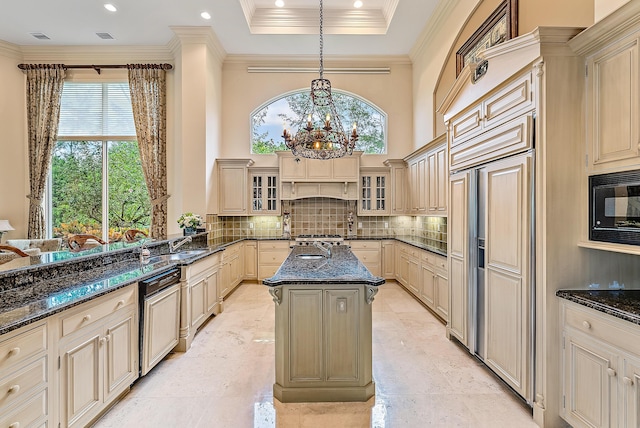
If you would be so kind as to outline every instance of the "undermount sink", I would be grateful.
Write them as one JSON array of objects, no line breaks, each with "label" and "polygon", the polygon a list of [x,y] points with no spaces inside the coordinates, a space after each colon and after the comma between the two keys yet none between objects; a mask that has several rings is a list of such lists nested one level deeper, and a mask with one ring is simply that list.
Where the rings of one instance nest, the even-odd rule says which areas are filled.
[{"label": "undermount sink", "polygon": [[203,254],[207,250],[186,250],[188,251],[183,251],[175,253],[170,254],[166,254],[152,257],[151,259],[157,261],[178,261],[182,260]]},{"label": "undermount sink", "polygon": [[325,256],[318,254],[300,254],[295,257],[304,260],[318,260],[323,259],[326,257]]}]

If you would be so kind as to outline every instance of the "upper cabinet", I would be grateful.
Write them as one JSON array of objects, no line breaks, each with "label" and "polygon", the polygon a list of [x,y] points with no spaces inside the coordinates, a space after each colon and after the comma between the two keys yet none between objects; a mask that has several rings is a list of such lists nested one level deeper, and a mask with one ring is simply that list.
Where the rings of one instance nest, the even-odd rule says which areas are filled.
[{"label": "upper cabinet", "polygon": [[249,181],[250,189],[249,194],[250,198],[249,205],[249,211],[251,215],[263,214],[268,215],[280,215],[281,209],[279,194],[279,187],[278,172],[277,168],[249,168]]},{"label": "upper cabinet", "polygon": [[640,12],[639,2],[630,2],[577,36],[570,43],[572,49],[585,57],[586,89],[586,109],[587,173],[595,173],[621,171],[638,168],[640,164],[639,104],[640,92],[639,59],[640,21],[636,18]]},{"label": "upper cabinet", "polygon": [[389,172],[388,168],[382,168],[362,167],[361,172],[359,186],[358,215],[390,215],[390,206],[389,202],[390,190]]},{"label": "upper cabinet", "polygon": [[355,152],[350,156],[328,160],[308,159],[294,156],[291,152],[287,151],[278,151],[280,178],[282,182],[357,182],[359,177],[360,157],[363,152]]},{"label": "upper cabinet", "polygon": [[244,215],[248,215],[248,167],[254,163],[251,159],[217,159],[218,169],[218,214],[230,216]]},{"label": "upper cabinet", "polygon": [[410,155],[405,159],[408,166],[408,175],[407,179],[408,187],[408,213],[416,215],[426,215],[447,216],[447,195],[448,179],[446,134],[443,134]]}]

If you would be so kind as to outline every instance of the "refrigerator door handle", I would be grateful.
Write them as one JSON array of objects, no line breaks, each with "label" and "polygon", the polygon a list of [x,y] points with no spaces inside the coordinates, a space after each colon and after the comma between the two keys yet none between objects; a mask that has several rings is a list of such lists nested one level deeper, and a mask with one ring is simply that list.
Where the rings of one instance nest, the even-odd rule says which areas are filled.
[{"label": "refrigerator door handle", "polygon": [[485,239],[481,238],[478,238],[478,249],[477,253],[478,255],[478,259],[477,264],[478,268],[484,269],[485,267]]}]

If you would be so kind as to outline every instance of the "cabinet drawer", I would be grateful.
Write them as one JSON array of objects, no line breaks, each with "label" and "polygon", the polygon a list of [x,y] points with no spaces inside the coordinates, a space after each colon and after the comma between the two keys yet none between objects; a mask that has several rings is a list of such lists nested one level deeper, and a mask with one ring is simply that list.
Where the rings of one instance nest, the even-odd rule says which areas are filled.
[{"label": "cabinet drawer", "polygon": [[186,278],[193,279],[201,275],[209,273],[210,270],[215,268],[215,266],[219,265],[220,259],[220,255],[221,254],[217,253],[194,263],[187,267],[188,271]]},{"label": "cabinet drawer", "polygon": [[89,302],[81,306],[78,310],[74,310],[72,314],[62,318],[62,336],[65,336],[93,323],[131,304],[137,304],[137,295],[135,286],[130,286],[125,289],[103,297],[99,298],[100,303]]},{"label": "cabinet drawer", "polygon": [[286,249],[266,251],[261,251],[259,254],[259,265],[267,264],[280,266],[288,256],[290,251],[288,247]]},{"label": "cabinet drawer", "polygon": [[564,325],[580,331],[589,336],[603,341],[626,350],[635,354],[640,354],[640,327],[625,321],[612,318],[609,316],[601,315],[595,310],[581,307],[576,304],[570,304],[564,303]]},{"label": "cabinet drawer", "polygon": [[0,427],[28,427],[35,426],[39,422],[37,426],[46,425],[44,424],[47,414],[47,391],[46,389],[39,392],[35,395],[27,400],[19,406],[13,409],[9,412],[5,411],[0,411]]},{"label": "cabinet drawer", "polygon": [[484,103],[485,122],[484,127],[492,127],[507,120],[514,114],[532,109],[534,106],[532,94],[532,73],[528,72],[499,91],[487,99]]},{"label": "cabinet drawer", "polygon": [[375,250],[379,251],[381,247],[380,246],[380,242],[378,241],[351,241],[350,244],[352,250],[358,250],[362,249],[367,250]]},{"label": "cabinet drawer", "polygon": [[459,116],[452,119],[451,122],[451,137],[452,141],[451,145],[454,146],[460,143],[480,131],[482,126],[482,113],[481,104],[477,104]]},{"label": "cabinet drawer", "polygon": [[270,250],[289,250],[290,245],[289,241],[276,241],[272,242],[260,242],[259,245],[259,251]]},{"label": "cabinet drawer", "polygon": [[356,250],[351,252],[361,261],[366,264],[367,263],[380,263],[380,252],[377,250]]},{"label": "cabinet drawer", "polygon": [[46,371],[46,357],[43,357],[0,380],[0,409],[11,404],[17,402],[20,398],[29,394],[39,386],[44,386],[47,380]]},{"label": "cabinet drawer", "polygon": [[275,275],[280,266],[281,265],[266,265],[262,266],[262,264],[258,269],[258,278],[260,279],[269,278]]},{"label": "cabinet drawer", "polygon": [[10,366],[25,360],[34,355],[47,349],[46,329],[46,325],[42,324],[20,333],[14,335],[8,334],[9,338],[0,342],[0,372],[4,372]]}]

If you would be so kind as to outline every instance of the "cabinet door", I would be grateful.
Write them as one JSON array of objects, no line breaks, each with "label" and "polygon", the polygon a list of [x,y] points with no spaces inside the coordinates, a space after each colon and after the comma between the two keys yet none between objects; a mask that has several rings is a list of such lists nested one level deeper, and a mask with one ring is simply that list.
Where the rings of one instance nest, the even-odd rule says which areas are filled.
[{"label": "cabinet door", "polygon": [[622,405],[623,407],[621,415],[623,419],[620,426],[627,427],[638,427],[640,423],[640,372],[640,360],[634,358],[626,357],[623,363],[622,384]]},{"label": "cabinet door", "polygon": [[407,169],[405,163],[395,162],[391,165],[391,180],[390,205],[391,215],[404,215],[407,210],[407,200],[408,196],[407,191]]},{"label": "cabinet door", "polygon": [[204,277],[193,284],[190,285],[191,313],[191,324],[195,329],[203,322],[206,314],[206,283]]},{"label": "cabinet door", "polygon": [[468,233],[469,229],[468,214],[468,200],[469,172],[463,172],[452,175],[450,180],[450,200],[448,224],[449,278],[450,291],[449,304],[450,315],[447,327],[449,335],[456,337],[463,344],[468,347],[468,306],[467,299],[469,286],[468,281],[469,262],[468,247]]},{"label": "cabinet door", "polygon": [[436,313],[442,317],[446,322],[449,318],[449,288],[448,279],[440,274],[436,274],[435,291],[435,309]]},{"label": "cabinet door", "polygon": [[280,203],[278,185],[278,178],[277,174],[257,173],[250,174],[250,205],[249,203],[250,214],[257,214],[278,215],[280,212]]},{"label": "cabinet door", "polygon": [[393,241],[383,241],[382,246],[382,262],[383,270],[382,274],[385,279],[393,279],[395,276],[395,245]]},{"label": "cabinet door", "polygon": [[218,286],[219,272],[217,268],[215,271],[210,274],[206,277],[206,313],[209,315],[213,313],[217,314],[218,312],[217,308],[218,304]]},{"label": "cabinet door", "polygon": [[257,257],[258,252],[257,247],[257,242],[245,242],[244,247],[245,268],[244,271],[244,278],[251,279],[257,279]]},{"label": "cabinet door", "polygon": [[638,129],[640,120],[639,103],[640,94],[638,66],[639,56],[639,40],[637,34],[632,37],[622,40],[587,59],[588,74],[587,87],[587,139],[591,145],[590,164],[593,171],[623,167],[639,164],[640,137]]},{"label": "cabinet door", "polygon": [[422,301],[426,303],[430,308],[435,309],[436,283],[435,278],[435,274],[431,268],[428,265],[422,264],[421,268],[422,268],[421,276],[422,282],[420,297]]},{"label": "cabinet door", "polygon": [[416,297],[420,297],[420,264],[418,260],[412,257],[408,257],[407,262],[408,269],[408,273],[407,284],[410,290]]},{"label": "cabinet door", "polygon": [[[105,390],[105,402],[118,395],[132,383],[138,376],[138,326],[136,313],[132,310],[125,315],[112,322],[107,324],[106,329]],[[174,315],[177,323],[178,304],[176,303],[174,307]],[[177,330],[173,333],[177,338]]]},{"label": "cabinet door", "polygon": [[358,339],[359,335],[360,317],[359,290],[355,289],[348,290],[325,290],[324,316],[325,320],[326,334],[326,374],[325,381],[359,381],[359,367],[358,362],[360,353],[358,347],[361,346]]},{"label": "cabinet door", "polygon": [[280,175],[283,181],[295,181],[306,178],[306,164],[307,160],[303,158],[289,157],[282,156],[284,157],[280,157]]},{"label": "cabinet door", "polygon": [[299,382],[320,381],[324,380],[323,359],[324,359],[323,338],[323,299],[322,290],[289,290],[289,325],[284,328],[288,331],[290,368],[289,378],[284,382]]},{"label": "cabinet door", "polygon": [[495,163],[486,168],[486,180],[485,197],[486,205],[485,228],[486,233],[485,252],[485,297],[484,301],[485,325],[486,364],[491,368],[522,396],[529,399],[528,383],[530,366],[529,361],[531,339],[530,332],[530,291],[529,276],[530,242],[530,187],[529,168],[531,157],[527,156],[519,156]]},{"label": "cabinet door", "polygon": [[415,204],[417,213],[427,213],[427,198],[428,184],[427,161],[426,156],[419,159],[417,163],[417,176],[416,180],[417,188],[417,200]]},{"label": "cabinet door", "polygon": [[224,215],[247,215],[247,168],[243,166],[222,165],[219,170],[219,214]]},{"label": "cabinet door", "polygon": [[564,344],[564,417],[573,427],[590,427],[605,428],[617,426],[615,404],[617,400],[616,356],[603,344],[580,335],[565,332]]},{"label": "cabinet door", "polygon": [[409,164],[409,175],[410,209],[411,213],[415,213],[418,211],[420,186],[419,183],[418,165],[418,161],[414,161]]},{"label": "cabinet door", "polygon": [[62,348],[61,359],[61,413],[62,424],[69,427],[86,425],[103,402],[103,354],[102,349],[104,341],[102,334],[103,329],[100,325]]},{"label": "cabinet door", "polygon": [[448,180],[447,155],[447,149],[446,145],[436,151],[436,162],[437,172],[436,177],[437,183],[436,187],[437,195],[437,211],[441,214],[445,214],[447,211],[447,194]]},{"label": "cabinet door", "polygon": [[178,344],[179,336],[180,310],[180,285],[175,285],[154,295],[144,302],[144,338],[142,357],[142,375],[146,374]]}]

